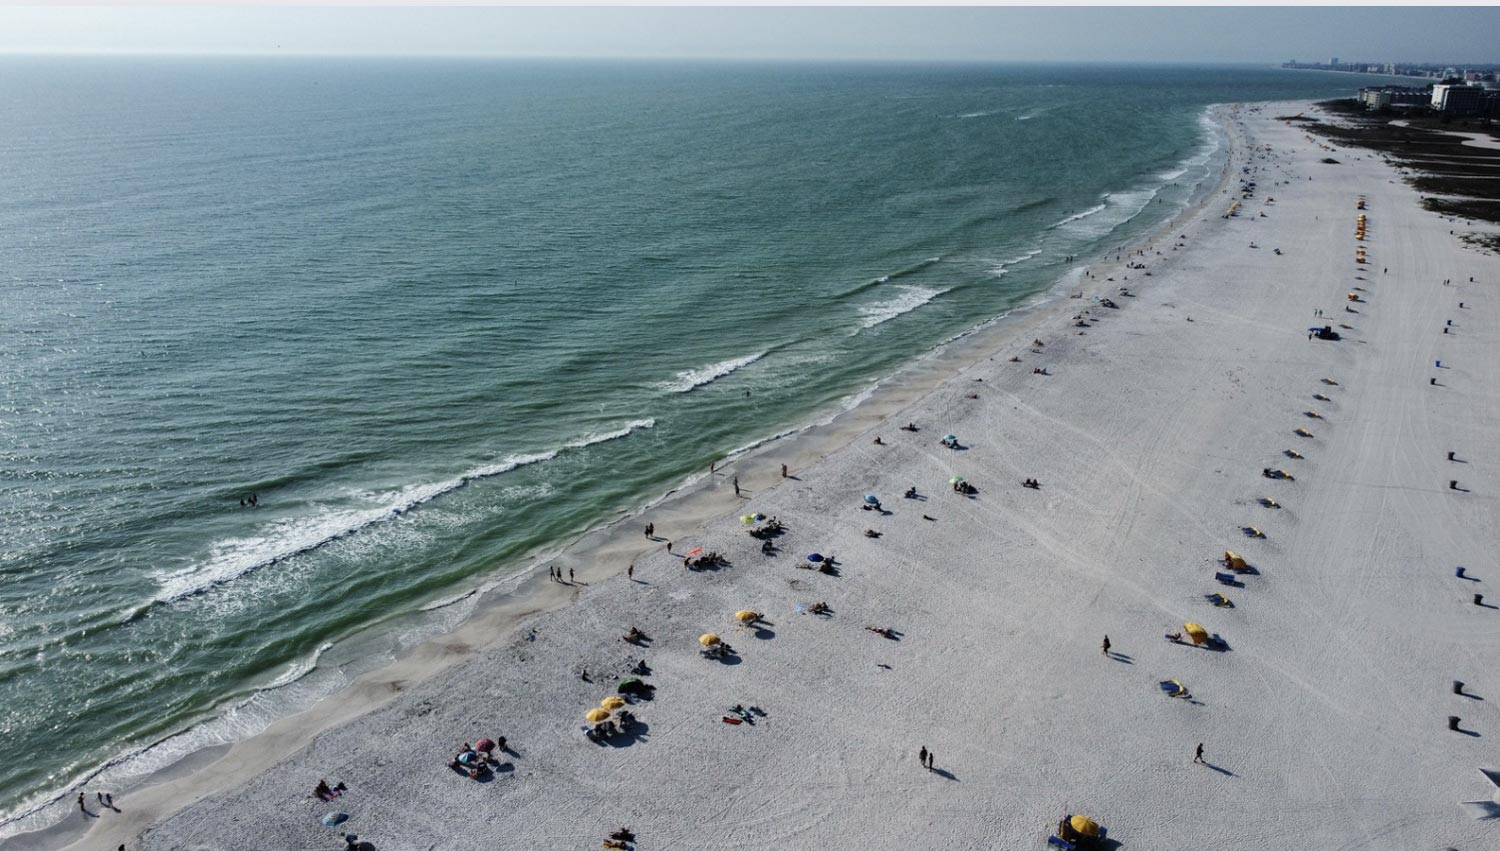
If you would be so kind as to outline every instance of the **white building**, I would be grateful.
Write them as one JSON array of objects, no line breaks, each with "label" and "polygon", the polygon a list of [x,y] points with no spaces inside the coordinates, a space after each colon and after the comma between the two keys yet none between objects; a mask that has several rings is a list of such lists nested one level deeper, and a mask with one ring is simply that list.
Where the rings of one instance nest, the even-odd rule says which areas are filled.
[{"label": "white building", "polygon": [[1478,111],[1482,108],[1483,88],[1459,83],[1440,83],[1433,85],[1430,106],[1439,112],[1466,113]]}]

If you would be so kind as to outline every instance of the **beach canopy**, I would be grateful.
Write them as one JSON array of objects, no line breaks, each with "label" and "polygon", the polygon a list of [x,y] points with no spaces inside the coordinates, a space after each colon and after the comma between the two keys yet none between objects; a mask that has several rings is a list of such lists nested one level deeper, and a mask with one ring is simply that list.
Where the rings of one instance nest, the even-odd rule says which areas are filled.
[{"label": "beach canopy", "polygon": [[699,639],[700,644],[706,647],[710,647],[721,643],[721,639],[719,635],[711,633],[703,634]]},{"label": "beach canopy", "polygon": [[876,505],[880,503],[877,497],[871,494],[864,495],[864,502],[869,505]]},{"label": "beach canopy", "polygon": [[604,698],[601,702],[600,706],[604,709],[610,711],[621,708],[626,705],[626,701],[621,697],[615,695],[611,695]]},{"label": "beach canopy", "polygon": [[1092,838],[1098,838],[1100,833],[1100,827],[1094,820],[1082,815],[1073,815],[1069,822],[1071,827],[1080,834]]},{"label": "beach canopy", "polygon": [[348,820],[349,816],[345,813],[340,813],[330,812],[321,818],[322,825],[329,827],[334,827]]},{"label": "beach canopy", "polygon": [[752,610],[742,610],[735,613],[736,619],[744,623],[749,623],[760,619],[760,614]]},{"label": "beach canopy", "polygon": [[1199,624],[1190,622],[1184,624],[1184,630],[1191,638],[1194,644],[1205,644],[1208,640],[1208,634],[1206,629]]},{"label": "beach canopy", "polygon": [[585,716],[586,720],[592,723],[598,723],[607,720],[610,716],[610,712],[602,708],[595,708],[588,711]]}]

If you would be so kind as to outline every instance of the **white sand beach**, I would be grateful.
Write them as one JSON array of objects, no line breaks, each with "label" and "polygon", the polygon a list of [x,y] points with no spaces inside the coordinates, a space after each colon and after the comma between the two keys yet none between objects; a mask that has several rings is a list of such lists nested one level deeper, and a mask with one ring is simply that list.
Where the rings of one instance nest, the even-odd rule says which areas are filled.
[{"label": "white sand beach", "polygon": [[[1228,189],[1138,255],[1093,264],[1079,291],[958,342],[829,427],[775,443],[727,464],[708,485],[592,539],[555,562],[578,571],[578,586],[536,578],[513,598],[310,713],[286,720],[191,772],[128,794],[69,847],[80,849],[339,849],[346,831],[380,849],[587,849],[628,824],[644,851],[744,848],[899,850],[1040,848],[1063,813],[1084,813],[1104,824],[1115,847],[1143,849],[1475,849],[1500,847],[1500,820],[1479,821],[1459,805],[1496,793],[1477,769],[1500,767],[1500,608],[1473,604],[1476,592],[1500,606],[1497,522],[1500,396],[1484,364],[1500,363],[1500,259],[1465,248],[1380,158],[1352,149],[1329,153],[1274,116],[1311,109],[1306,103],[1223,109],[1236,140]],[[648,663],[655,698],[630,707],[641,723],[633,734],[596,745],[579,726],[639,658]],[[446,766],[461,744],[500,735],[513,750],[479,783]],[[722,553],[732,566],[694,571],[639,532],[649,520],[680,554],[699,546]],[[778,516],[788,527],[769,558],[739,520],[748,511]],[[1225,549],[1239,551],[1253,568],[1229,588],[1214,581]],[[1195,621],[1226,642],[1217,650],[1163,639]],[[738,654],[726,662],[700,657],[699,635],[720,632]],[[1259,186],[1235,218],[1224,218],[1246,164]],[[811,552],[835,555],[837,576],[797,568]],[[309,797],[320,777],[349,789],[330,804]],[[1318,308],[1343,339],[1309,340]],[[1367,197],[1368,237],[1355,240],[1357,197]],[[761,710],[739,726],[722,720],[736,704]],[[733,621],[741,608],[765,613],[759,630]],[[1176,679],[1192,698],[1169,698],[1158,682]],[[632,625],[652,639],[640,648],[620,640]],[[971,497],[952,492],[953,475],[978,488]],[[350,816],[338,829],[319,823],[329,811]],[[884,512],[861,510],[864,494],[878,495]],[[1265,479],[1263,468],[1288,470],[1293,481]],[[1204,596],[1219,591],[1235,605],[1216,608]],[[918,765],[922,747],[935,753],[933,771]],[[823,600],[829,616],[799,611]]]}]

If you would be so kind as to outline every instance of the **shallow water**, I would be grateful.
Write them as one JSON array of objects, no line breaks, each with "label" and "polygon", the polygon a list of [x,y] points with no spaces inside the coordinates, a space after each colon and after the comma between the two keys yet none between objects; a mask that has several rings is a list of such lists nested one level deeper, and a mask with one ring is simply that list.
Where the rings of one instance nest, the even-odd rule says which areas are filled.
[{"label": "shallow water", "polygon": [[[585,64],[391,60],[136,60],[3,58],[0,76],[0,538],[0,810],[23,815],[113,759],[100,783],[120,782],[201,744],[228,740],[334,688],[402,646],[463,617],[467,591],[533,552],[652,497],[726,453],[831,409],[918,353],[1044,292],[1082,256],[1116,245],[1174,213],[1218,163],[1218,143],[1202,116],[1210,102],[1341,96],[1364,82],[1359,76],[1256,69]],[[0,835],[37,824],[36,816],[6,823]]]}]

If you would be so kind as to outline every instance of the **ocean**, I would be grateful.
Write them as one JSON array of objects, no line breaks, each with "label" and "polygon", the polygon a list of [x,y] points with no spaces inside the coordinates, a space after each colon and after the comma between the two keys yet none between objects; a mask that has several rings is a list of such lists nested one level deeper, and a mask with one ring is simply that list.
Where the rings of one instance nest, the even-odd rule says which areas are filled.
[{"label": "ocean", "polygon": [[477,597],[541,553],[662,494],[725,455],[836,412],[916,356],[1046,293],[1072,268],[1175,214],[1223,165],[1224,145],[1204,116],[1208,103],[1348,95],[1369,77],[1260,68],[715,64],[366,59],[8,58],[0,63],[0,441],[0,837],[41,826],[65,812],[77,784],[118,789],[198,748],[235,740],[319,698],[468,615]]}]

